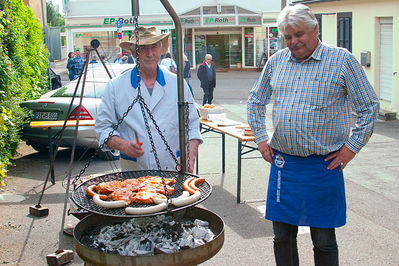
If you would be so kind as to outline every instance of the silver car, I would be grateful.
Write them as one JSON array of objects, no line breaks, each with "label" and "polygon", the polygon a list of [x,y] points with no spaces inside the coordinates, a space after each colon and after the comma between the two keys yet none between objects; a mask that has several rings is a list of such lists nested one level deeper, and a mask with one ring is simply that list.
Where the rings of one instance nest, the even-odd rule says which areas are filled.
[{"label": "silver car", "polygon": [[[68,117],[68,120],[76,120],[79,107],[80,98],[82,90],[83,78],[82,76],[70,113],[67,113],[74,92],[77,84],[77,80],[72,81],[66,85],[58,89],[47,92],[38,99],[23,102],[19,104],[32,112],[31,121],[43,121],[64,120]],[[100,64],[89,64],[84,89],[80,119],[80,121],[85,120],[96,120],[97,113],[106,84],[110,79],[104,67]],[[36,150],[40,152],[48,152],[49,148],[49,131],[42,128],[31,128],[29,122],[23,126],[23,139]],[[98,147],[98,142],[94,128],[94,126],[79,126],[76,141],[76,148],[95,149]],[[107,67],[112,76],[115,77],[133,68],[132,64],[109,64]],[[64,132],[61,142],[60,147],[72,147],[74,138],[75,127],[67,127]],[[114,151],[106,152],[98,151],[99,156],[105,159],[111,159],[116,160],[119,156],[119,151]],[[50,128],[50,135],[57,137],[62,127]],[[53,145],[55,145],[58,138],[54,138]]]}]

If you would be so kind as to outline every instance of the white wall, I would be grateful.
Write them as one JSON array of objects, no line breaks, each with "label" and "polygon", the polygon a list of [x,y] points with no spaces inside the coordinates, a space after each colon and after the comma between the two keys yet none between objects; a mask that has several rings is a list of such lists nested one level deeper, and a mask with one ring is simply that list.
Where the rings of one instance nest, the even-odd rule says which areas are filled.
[{"label": "white wall", "polygon": [[[89,16],[126,15],[131,15],[131,0],[118,0],[114,1],[106,0],[64,0],[65,10],[65,17],[83,16],[85,17]],[[222,6],[235,5],[242,7],[255,12],[270,11],[280,11],[280,7],[281,1],[275,0],[220,0]],[[218,0],[203,0],[199,1],[183,0],[170,0],[169,2],[176,12],[178,14],[194,9],[200,6],[216,6]],[[140,14],[150,15],[163,14],[167,13],[160,0],[139,0]]]}]

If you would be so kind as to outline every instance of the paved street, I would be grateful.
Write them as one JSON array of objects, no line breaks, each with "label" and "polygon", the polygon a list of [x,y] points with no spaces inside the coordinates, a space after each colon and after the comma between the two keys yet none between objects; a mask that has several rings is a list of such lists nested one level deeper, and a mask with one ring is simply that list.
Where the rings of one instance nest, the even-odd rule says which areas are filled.
[{"label": "paved street", "polygon": [[[340,265],[399,265],[399,125],[399,121],[377,121],[375,131],[369,143],[344,170],[347,200],[347,225],[336,230],[340,253]],[[243,160],[241,199],[245,202],[236,204],[237,141],[231,137],[226,136],[226,172],[221,174],[221,140],[218,134],[207,133],[199,150],[199,176],[205,177],[212,185],[213,191],[210,197],[200,205],[219,215],[225,221],[225,242],[221,251],[212,258],[201,265],[208,266],[230,265],[235,266],[274,265],[271,223],[264,219],[266,188],[268,180],[269,165],[260,158]],[[48,155],[38,153],[23,143],[19,147],[20,154],[10,168],[6,179],[7,185],[0,193],[0,264],[11,265],[46,265],[46,255],[52,253],[59,248],[73,249],[73,239],[60,232],[65,195],[65,189],[62,184],[68,172],[70,149],[64,149],[60,151],[55,164],[56,184],[48,187],[43,198],[42,205],[49,208],[50,213],[48,217],[39,218],[29,215],[29,206],[37,203],[49,165]],[[224,109],[229,119],[246,122],[246,98],[259,73],[254,71],[232,72],[217,72],[217,86],[214,97],[214,103]],[[298,240],[301,265],[313,265],[313,251],[308,228],[301,228]],[[96,158],[86,173],[91,174],[118,171],[117,166]],[[77,174],[90,156],[77,152],[73,165],[72,176]],[[193,87],[196,101],[200,103],[203,98],[196,75],[192,73],[191,83]],[[66,80],[65,67],[62,62],[56,69]],[[69,265],[84,265],[75,252],[75,260]],[[76,223],[77,219],[68,215],[65,222]],[[252,157],[258,157],[258,153],[254,152]]]}]

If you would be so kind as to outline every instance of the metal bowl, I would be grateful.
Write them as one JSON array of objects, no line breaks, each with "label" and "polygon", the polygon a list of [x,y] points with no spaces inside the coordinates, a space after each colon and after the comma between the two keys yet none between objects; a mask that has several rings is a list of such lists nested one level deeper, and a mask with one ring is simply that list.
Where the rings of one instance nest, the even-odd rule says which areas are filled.
[{"label": "metal bowl", "polygon": [[196,207],[191,207],[178,212],[172,213],[173,217],[195,218],[209,222],[210,228],[215,235],[214,239],[198,247],[184,250],[169,254],[159,254],[151,256],[125,256],[114,254],[106,253],[84,245],[80,240],[84,234],[85,230],[93,226],[104,226],[118,222],[122,222],[130,218],[122,217],[103,216],[95,214],[89,215],[78,223],[74,229],[74,243],[75,249],[79,256],[89,265],[127,265],[125,266],[135,265],[160,266],[179,265],[186,266],[199,264],[211,258],[222,248],[224,241],[224,222],[220,217],[211,211]]}]

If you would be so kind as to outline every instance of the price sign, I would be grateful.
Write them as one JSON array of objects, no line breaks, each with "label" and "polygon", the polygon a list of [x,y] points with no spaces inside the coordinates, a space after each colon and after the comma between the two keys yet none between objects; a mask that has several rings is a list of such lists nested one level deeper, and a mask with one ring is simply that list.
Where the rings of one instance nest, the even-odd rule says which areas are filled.
[{"label": "price sign", "polygon": [[119,32],[117,33],[117,37],[119,40],[122,39],[122,34],[123,33]]}]

